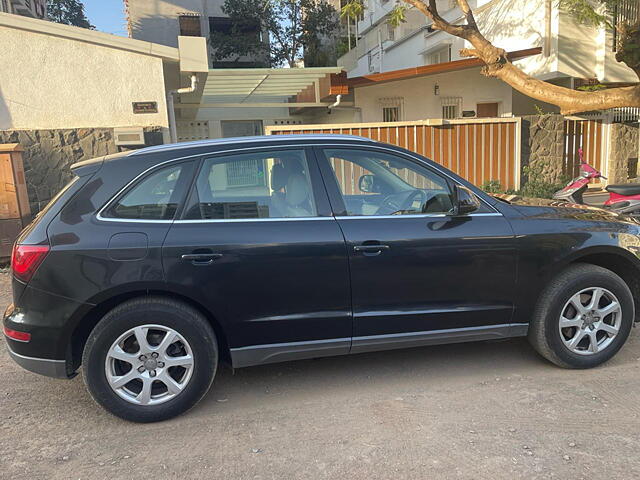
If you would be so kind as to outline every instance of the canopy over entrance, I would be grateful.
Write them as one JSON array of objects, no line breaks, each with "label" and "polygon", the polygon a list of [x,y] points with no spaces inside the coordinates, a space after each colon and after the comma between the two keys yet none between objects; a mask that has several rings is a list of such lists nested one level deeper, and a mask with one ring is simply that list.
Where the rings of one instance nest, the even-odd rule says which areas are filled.
[{"label": "canopy over entrance", "polygon": [[[293,108],[306,107],[325,107],[331,104],[321,100],[330,93],[325,91],[327,86],[331,85],[331,75],[342,72],[342,67],[312,67],[308,68],[288,68],[274,69],[270,68],[232,69],[210,69],[201,93],[201,101],[197,103],[186,103],[176,104],[176,108],[197,108],[280,107],[285,106]],[[302,92],[310,92],[314,95],[306,95],[304,101],[300,101],[299,97]]]}]

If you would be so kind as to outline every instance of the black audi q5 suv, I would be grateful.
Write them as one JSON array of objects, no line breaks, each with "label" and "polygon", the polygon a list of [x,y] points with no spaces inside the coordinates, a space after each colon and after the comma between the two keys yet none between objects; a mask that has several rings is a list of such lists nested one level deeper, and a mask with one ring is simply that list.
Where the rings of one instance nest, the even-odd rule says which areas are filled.
[{"label": "black audi q5 suv", "polygon": [[589,368],[609,360],[625,343],[635,318],[634,297],[640,299],[640,226],[632,220],[599,209],[574,206],[519,206],[493,198],[443,167],[407,150],[362,138],[332,135],[300,135],[229,139],[152,147],[81,162],[72,167],[74,178],[28,226],[16,242],[12,259],[13,303],[4,314],[4,333],[12,359],[28,370],[53,377],[72,378],[80,368],[91,396],[108,411],[130,421],[148,422],[170,418],[194,406],[210,388],[221,361],[235,368],[281,361],[445,343],[527,336],[535,349],[554,364],[570,368]]}]

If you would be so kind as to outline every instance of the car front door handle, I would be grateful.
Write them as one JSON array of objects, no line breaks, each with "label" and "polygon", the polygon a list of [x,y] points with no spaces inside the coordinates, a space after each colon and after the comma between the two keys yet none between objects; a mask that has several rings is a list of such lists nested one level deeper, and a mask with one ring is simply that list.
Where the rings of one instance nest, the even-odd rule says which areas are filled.
[{"label": "car front door handle", "polygon": [[213,263],[213,261],[223,256],[222,254],[212,253],[195,253],[191,254],[185,254],[181,255],[181,260],[191,261],[195,265],[209,265]]},{"label": "car front door handle", "polygon": [[360,245],[354,246],[354,252],[358,253],[362,253],[366,256],[376,256],[382,253],[382,251],[390,249],[390,246],[386,245],[376,244]]}]

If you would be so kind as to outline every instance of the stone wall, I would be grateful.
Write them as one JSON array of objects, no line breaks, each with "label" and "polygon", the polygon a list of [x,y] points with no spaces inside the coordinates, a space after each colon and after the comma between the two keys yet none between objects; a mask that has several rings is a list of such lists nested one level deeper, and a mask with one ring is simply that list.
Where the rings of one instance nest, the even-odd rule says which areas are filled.
[{"label": "stone wall", "polygon": [[613,184],[620,183],[637,182],[638,173],[639,133],[637,124],[612,124],[610,132],[610,144],[608,174],[608,182]]},{"label": "stone wall", "polygon": [[521,147],[522,159],[521,164],[524,170],[522,174],[521,185],[525,184],[527,180],[524,167],[528,166],[530,170],[535,171],[538,179],[551,183],[557,183],[561,181],[563,176],[564,148],[564,116],[551,114],[549,115],[531,115],[522,117],[522,143]]},{"label": "stone wall", "polygon": [[[46,130],[28,130],[0,131],[0,143],[18,143],[25,149],[23,156],[26,180],[30,205],[32,214],[36,214],[71,178],[70,165],[83,160],[118,152],[118,147],[114,144],[113,129],[104,128],[88,129]],[[159,129],[152,127],[145,130],[145,137],[148,144],[162,143]]]}]

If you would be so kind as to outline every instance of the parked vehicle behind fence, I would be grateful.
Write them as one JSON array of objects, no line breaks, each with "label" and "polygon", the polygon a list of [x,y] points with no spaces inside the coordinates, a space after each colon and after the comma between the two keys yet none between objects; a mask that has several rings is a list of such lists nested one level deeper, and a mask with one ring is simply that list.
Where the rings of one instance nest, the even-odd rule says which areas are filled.
[{"label": "parked vehicle behind fence", "polygon": [[[609,198],[604,202],[603,208],[622,214],[636,216],[640,216],[640,184],[628,183],[626,184],[611,184],[606,186],[605,189],[609,194]],[[579,175],[573,179],[563,188],[557,191],[553,196],[554,199],[578,204],[584,204],[583,195],[587,190],[593,180],[607,179],[601,172],[584,161],[583,156],[583,150],[579,148],[580,168]]]},{"label": "parked vehicle behind fence", "polygon": [[92,397],[111,413],[132,421],[148,422],[170,418],[194,406],[210,388],[221,361],[236,368],[273,362],[437,344],[527,336],[538,353],[562,368],[589,368],[609,360],[625,343],[635,317],[634,297],[639,300],[640,228],[634,220],[594,208],[523,206],[498,201],[439,165],[406,150],[358,137],[326,135],[297,135],[218,140],[152,147],[74,164],[74,178],[20,235],[13,253],[13,302],[4,315],[4,332],[12,358],[29,371],[69,379],[80,369]]}]

